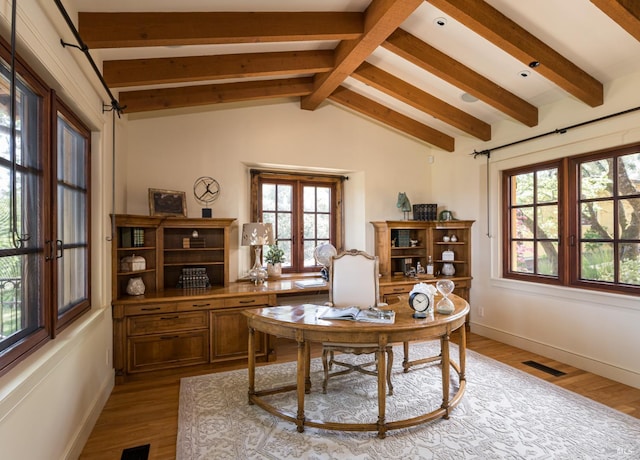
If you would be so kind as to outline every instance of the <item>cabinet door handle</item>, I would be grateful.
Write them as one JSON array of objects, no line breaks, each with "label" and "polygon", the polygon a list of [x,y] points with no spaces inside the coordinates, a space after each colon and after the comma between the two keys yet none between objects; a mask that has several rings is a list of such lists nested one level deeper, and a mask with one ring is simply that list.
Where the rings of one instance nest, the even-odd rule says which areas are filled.
[{"label": "cabinet door handle", "polygon": [[192,307],[198,308],[203,307],[207,307],[211,305],[210,303],[205,303],[207,304],[192,304]]},{"label": "cabinet door handle", "polygon": [[241,304],[247,304],[254,303],[257,301],[254,299],[250,300],[242,300],[238,302]]},{"label": "cabinet door handle", "polygon": [[159,319],[163,320],[167,320],[178,319],[179,317],[179,315],[175,315],[175,316],[162,317]]},{"label": "cabinet door handle", "polygon": [[393,292],[404,292],[404,288],[395,288],[394,287]]},{"label": "cabinet door handle", "polygon": [[146,308],[141,308],[142,311],[152,311],[159,310],[162,308],[160,307],[148,307]]},{"label": "cabinet door handle", "polygon": [[174,335],[172,336],[161,336],[160,339],[163,340],[171,340],[176,339],[180,336]]}]

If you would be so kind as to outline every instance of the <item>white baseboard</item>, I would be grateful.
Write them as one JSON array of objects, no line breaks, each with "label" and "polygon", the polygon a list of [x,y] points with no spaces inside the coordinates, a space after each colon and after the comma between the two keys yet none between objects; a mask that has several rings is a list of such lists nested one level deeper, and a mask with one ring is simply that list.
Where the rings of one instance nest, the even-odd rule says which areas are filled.
[{"label": "white baseboard", "polygon": [[470,326],[473,333],[531,352],[568,364],[572,366],[604,377],[636,388],[640,389],[640,374],[627,369],[622,368],[562,349],[504,331],[472,322]]},{"label": "white baseboard", "polygon": [[112,391],[115,384],[115,371],[110,373],[108,377],[103,382],[100,388],[96,393],[95,397],[90,409],[87,413],[84,422],[77,429],[67,450],[67,454],[63,457],[67,460],[74,460],[78,459]]}]

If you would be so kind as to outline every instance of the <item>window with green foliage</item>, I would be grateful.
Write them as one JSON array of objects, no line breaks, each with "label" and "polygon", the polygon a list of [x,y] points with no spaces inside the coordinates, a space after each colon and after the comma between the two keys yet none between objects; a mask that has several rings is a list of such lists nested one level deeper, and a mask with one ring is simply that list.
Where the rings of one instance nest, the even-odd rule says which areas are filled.
[{"label": "window with green foliage", "polygon": [[314,249],[322,243],[330,243],[340,249],[342,242],[342,177],[287,173],[281,173],[253,170],[252,175],[252,212],[254,221],[259,220],[266,223],[272,223],[277,244],[284,252],[285,259],[282,265],[284,272],[294,272],[317,271],[319,268],[314,258]]},{"label": "window with green foliage", "polygon": [[540,282],[629,293],[640,294],[640,145],[583,155],[503,172],[504,214],[504,257],[503,271],[505,277]]},{"label": "window with green foliage", "polygon": [[[15,111],[10,109],[12,97],[9,49],[0,39],[0,98],[3,102],[0,106],[0,374],[4,373],[46,342],[55,338],[57,333],[90,308],[90,240],[90,198],[89,131],[20,58],[16,58],[15,89]],[[16,115],[12,124],[12,112]]]}]

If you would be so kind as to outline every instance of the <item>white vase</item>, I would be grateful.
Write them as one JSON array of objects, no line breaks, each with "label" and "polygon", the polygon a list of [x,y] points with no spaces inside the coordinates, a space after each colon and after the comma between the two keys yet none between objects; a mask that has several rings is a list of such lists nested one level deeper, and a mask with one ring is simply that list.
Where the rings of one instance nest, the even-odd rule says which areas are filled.
[{"label": "white vase", "polygon": [[145,286],[143,281],[141,277],[137,277],[129,279],[126,290],[127,294],[132,295],[140,295],[144,294],[145,290]]},{"label": "white vase", "polygon": [[272,278],[277,278],[281,276],[282,272],[282,268],[281,263],[277,263],[273,264],[272,263],[268,263],[267,268],[267,272],[269,277]]},{"label": "white vase", "polygon": [[455,273],[455,268],[453,264],[451,263],[444,263],[441,270],[441,274],[445,276],[453,276]]}]

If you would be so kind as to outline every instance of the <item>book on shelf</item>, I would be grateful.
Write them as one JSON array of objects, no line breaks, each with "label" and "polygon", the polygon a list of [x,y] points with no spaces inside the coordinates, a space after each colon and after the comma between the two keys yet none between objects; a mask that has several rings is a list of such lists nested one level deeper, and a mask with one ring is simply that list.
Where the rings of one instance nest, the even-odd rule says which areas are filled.
[{"label": "book on shelf", "polygon": [[306,279],[296,280],[294,284],[295,284],[295,286],[300,288],[319,287],[325,286],[325,282],[323,279],[319,278],[309,278],[311,279]]},{"label": "book on shelf", "polygon": [[395,311],[391,310],[383,310],[371,308],[363,309],[357,306],[341,307],[333,307],[327,306],[325,310],[320,312],[318,318],[328,320],[346,320],[367,322],[393,324],[395,321]]}]

